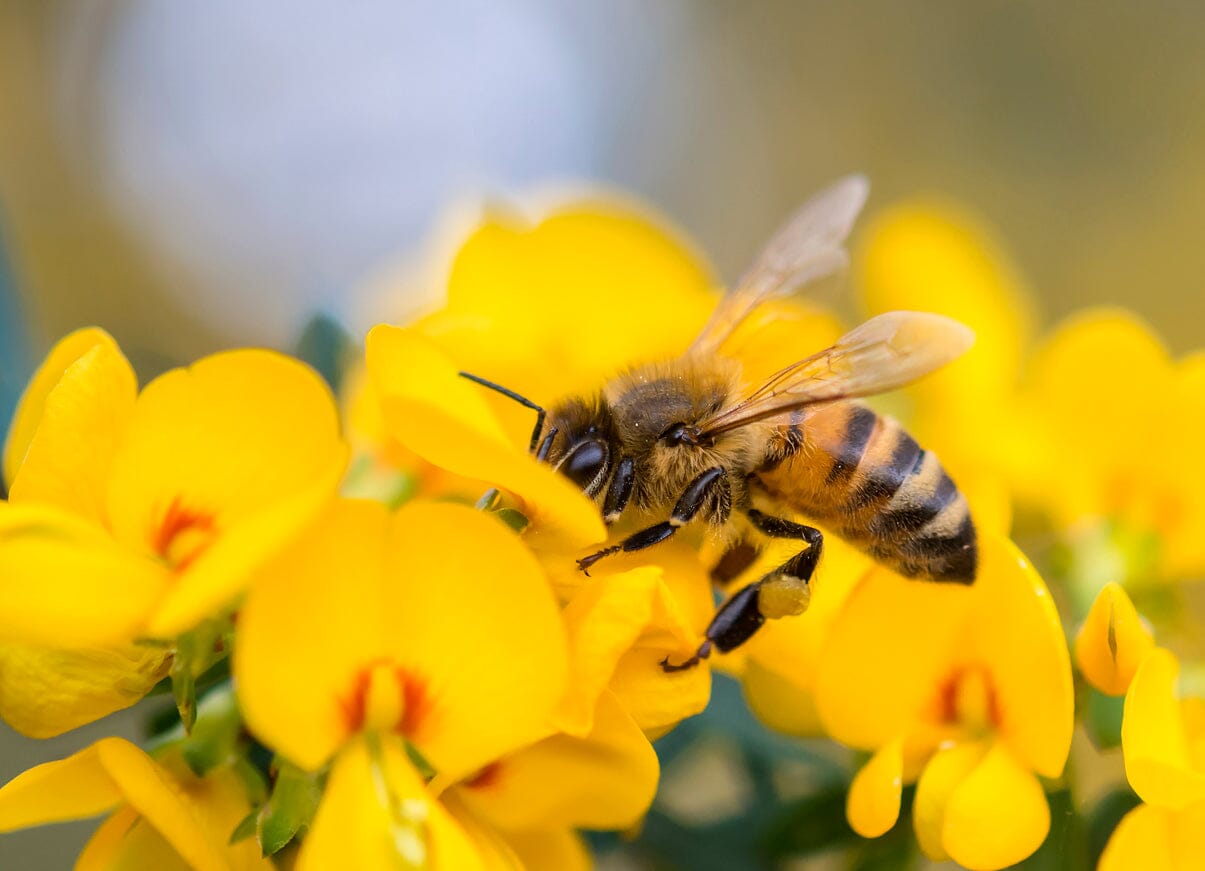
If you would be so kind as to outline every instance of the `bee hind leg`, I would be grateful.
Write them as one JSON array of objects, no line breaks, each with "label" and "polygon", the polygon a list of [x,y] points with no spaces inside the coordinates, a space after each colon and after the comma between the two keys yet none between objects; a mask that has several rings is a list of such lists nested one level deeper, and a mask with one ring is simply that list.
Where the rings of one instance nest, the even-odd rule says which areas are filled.
[{"label": "bee hind leg", "polygon": [[808,546],[781,566],[740,590],[720,607],[706,630],[705,639],[694,655],[681,663],[671,664],[667,658],[661,661],[661,666],[667,673],[695,667],[715,649],[726,653],[746,642],[767,620],[804,613],[810,601],[810,580],[822,553],[823,535],[818,529],[751,510],[747,513],[756,529],[771,537],[801,539]]}]

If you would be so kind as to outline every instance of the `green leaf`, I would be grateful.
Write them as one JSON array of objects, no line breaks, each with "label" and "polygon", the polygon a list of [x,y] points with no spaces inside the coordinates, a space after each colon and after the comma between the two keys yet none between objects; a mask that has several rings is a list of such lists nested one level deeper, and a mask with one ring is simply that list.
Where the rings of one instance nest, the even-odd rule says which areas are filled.
[{"label": "green leaf", "polygon": [[309,320],[295,346],[294,353],[296,357],[313,367],[336,393],[340,389],[353,342],[350,334],[338,320],[326,313],[319,312]]},{"label": "green leaf", "polygon": [[237,754],[242,725],[241,717],[230,684],[210,692],[203,698],[198,707],[196,721],[190,735],[182,742],[181,751],[183,758],[195,774],[202,776],[220,765],[230,763]]},{"label": "green leaf", "polygon": [[308,827],[316,811],[321,794],[321,774],[306,772],[291,763],[277,758],[277,774],[271,795],[259,814],[258,823],[258,839],[264,856],[270,856],[280,851],[304,828]]},{"label": "green leaf", "polygon": [[506,507],[495,512],[496,516],[500,519],[516,532],[521,532],[528,524],[528,518],[521,512],[514,508]]},{"label": "green leaf", "polygon": [[169,674],[174,698],[181,722],[186,733],[191,731],[196,717],[197,678],[204,674],[226,655],[227,647],[225,640],[230,630],[230,618],[206,620],[194,629],[178,637]]},{"label": "green leaf", "polygon": [[245,840],[255,835],[257,831],[259,812],[259,808],[253,810],[241,820],[232,833],[228,843],[232,845]]}]

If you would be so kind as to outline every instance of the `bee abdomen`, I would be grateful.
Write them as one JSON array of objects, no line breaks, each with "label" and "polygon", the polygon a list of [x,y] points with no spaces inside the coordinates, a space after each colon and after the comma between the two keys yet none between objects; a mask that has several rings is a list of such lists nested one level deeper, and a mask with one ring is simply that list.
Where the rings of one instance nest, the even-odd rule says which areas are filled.
[{"label": "bee abdomen", "polygon": [[976,533],[966,500],[934,454],[925,450],[892,419],[878,416],[866,408],[853,404],[810,409],[805,418],[781,433],[777,454],[767,457],[776,461],[759,471],[757,478],[768,492],[863,548],[870,555],[904,575],[941,581],[967,583],[974,581],[977,559]]}]

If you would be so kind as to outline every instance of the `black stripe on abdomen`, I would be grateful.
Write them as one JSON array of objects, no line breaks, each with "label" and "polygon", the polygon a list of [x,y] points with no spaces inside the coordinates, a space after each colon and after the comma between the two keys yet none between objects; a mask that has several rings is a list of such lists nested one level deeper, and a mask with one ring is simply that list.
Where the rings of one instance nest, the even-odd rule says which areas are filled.
[{"label": "black stripe on abdomen", "polygon": [[852,405],[846,422],[844,436],[841,441],[839,452],[825,479],[825,484],[831,486],[849,481],[852,477],[862,459],[879,419],[875,413],[866,407]]}]

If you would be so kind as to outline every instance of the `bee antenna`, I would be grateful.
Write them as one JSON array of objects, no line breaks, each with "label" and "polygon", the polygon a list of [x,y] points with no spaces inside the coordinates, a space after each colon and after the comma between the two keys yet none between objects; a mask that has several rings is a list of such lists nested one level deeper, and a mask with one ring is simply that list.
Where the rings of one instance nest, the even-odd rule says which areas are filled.
[{"label": "bee antenna", "polygon": [[539,442],[543,427],[546,413],[544,408],[519,394],[494,382],[467,372],[461,371],[457,375],[501,394],[515,401],[524,406],[537,412],[537,417],[534,429],[529,443],[529,452],[534,452]]}]

